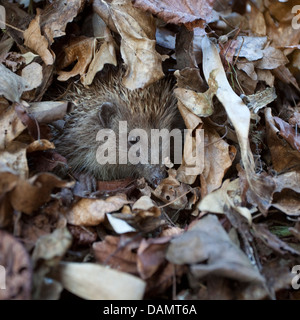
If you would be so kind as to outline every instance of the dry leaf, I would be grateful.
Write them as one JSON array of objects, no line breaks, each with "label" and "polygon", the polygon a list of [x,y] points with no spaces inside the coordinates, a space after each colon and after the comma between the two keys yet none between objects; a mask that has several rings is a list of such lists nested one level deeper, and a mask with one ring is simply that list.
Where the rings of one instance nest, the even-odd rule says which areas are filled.
[{"label": "dry leaf", "polygon": [[14,40],[10,37],[6,39],[1,41],[0,46],[0,55],[1,57],[8,53],[13,45],[14,44]]},{"label": "dry leaf", "polygon": [[0,64],[0,95],[2,95],[7,99],[12,102],[20,102],[20,98],[23,92],[27,90],[28,90],[29,87],[25,80],[8,69],[2,64]]},{"label": "dry leaf", "polygon": [[180,1],[172,0],[135,0],[134,5],[144,10],[152,13],[158,15],[158,17],[168,23],[177,24],[185,24],[187,28],[192,29],[196,27],[203,27],[204,22],[210,22],[213,4],[215,0],[192,0],[188,1],[184,0]]},{"label": "dry leaf", "polygon": [[[92,59],[93,52],[95,47],[96,40],[93,38],[88,38],[83,36],[75,39],[64,49],[64,56],[63,60],[60,64],[60,71],[58,72],[59,76],[57,79],[61,81],[66,81],[72,77],[78,75],[83,76],[85,73]],[[71,71],[61,71],[72,63],[77,62]]]},{"label": "dry leaf", "polygon": [[31,90],[41,85],[43,77],[42,70],[42,66],[35,62],[32,62],[32,63],[26,66],[22,71],[22,78],[25,79],[25,80],[27,84],[27,90]]},{"label": "dry leaf", "polygon": [[32,53],[32,52],[29,51],[23,54],[22,55],[22,56],[25,60],[25,64],[27,65],[31,63],[34,58],[38,57],[38,55]]},{"label": "dry leaf", "polygon": [[[277,127],[274,119],[272,116],[270,108],[266,108],[265,111],[266,126],[267,132],[267,140],[269,149],[271,153],[273,167],[277,172],[281,172],[289,168],[296,167],[296,169],[299,165],[300,155],[299,151],[292,148],[292,147],[279,137],[280,130]],[[284,155],[284,157],[281,156]]]},{"label": "dry leaf", "polygon": [[33,262],[36,267],[41,267],[42,263],[44,266],[51,267],[57,265],[71,245],[72,239],[70,232],[65,228],[57,228],[53,233],[40,237],[37,241],[34,250],[32,254],[32,258]]},{"label": "dry leaf", "polygon": [[157,207],[155,205],[151,199],[147,196],[142,196],[134,203],[132,207],[133,213],[134,214],[138,216],[143,218],[150,217],[159,217],[161,214],[161,210]]},{"label": "dry leaf", "polygon": [[240,190],[239,179],[236,179],[231,182],[229,180],[225,180],[221,188],[212,192],[204,197],[199,203],[198,208],[201,211],[214,213],[225,214],[230,208],[238,212],[248,220],[249,224],[252,224],[252,219],[251,212],[249,209],[242,205],[241,192]]},{"label": "dry leaf", "polygon": [[[30,263],[30,259],[27,252],[23,246],[18,240],[8,233],[3,230],[0,230],[0,300],[26,300],[30,299],[31,295],[32,275],[32,271]],[[4,283],[2,282],[4,277]]]},{"label": "dry leaf", "polygon": [[220,138],[219,134],[212,128],[211,128],[206,125],[204,126],[205,144],[205,162],[204,169],[201,175],[204,180],[205,178],[206,192],[209,193],[217,189],[221,186],[223,178],[227,171],[231,166],[237,152],[234,146],[230,146],[227,142]]},{"label": "dry leaf", "polygon": [[246,74],[242,71],[238,70],[236,70],[236,76],[238,80],[239,84],[239,88],[240,86],[242,89],[243,94],[249,95],[253,94],[258,83],[258,80],[253,80]]},{"label": "dry leaf", "polygon": [[200,279],[208,275],[229,278],[244,282],[264,282],[264,278],[259,273],[252,265],[245,254],[231,241],[228,235],[218,220],[216,216],[208,215],[200,220],[186,232],[172,240],[170,245],[167,251],[166,258],[170,261],[176,264],[190,264],[191,272],[196,278]]},{"label": "dry leaf", "polygon": [[179,70],[181,70],[187,68],[198,68],[195,56],[194,48],[193,44],[194,32],[192,31],[187,30],[185,27],[181,27],[176,35],[176,44],[175,48],[176,56],[176,65]]},{"label": "dry leaf", "polygon": [[17,137],[24,131],[26,127],[24,126],[22,122],[17,115],[14,108],[12,106],[10,107],[5,109],[4,111],[0,112],[0,149],[3,149],[9,145],[11,141],[12,141]]},{"label": "dry leaf", "polygon": [[276,184],[276,188],[274,192],[272,207],[273,206],[286,214],[292,216],[299,216],[300,208],[299,193],[300,195],[299,182],[299,172],[295,171],[291,171],[274,177],[274,180]]},{"label": "dry leaf", "polygon": [[13,142],[9,144],[10,145],[3,150],[0,150],[0,154],[1,164],[2,165],[8,168],[11,168],[21,179],[25,179],[28,178],[28,167],[26,155],[26,145],[22,143],[15,141],[13,141]]},{"label": "dry leaf", "polygon": [[74,294],[84,299],[97,300],[138,300],[142,299],[145,291],[145,282],[134,276],[99,265],[91,263],[65,263],[60,264],[55,273],[55,278],[62,283],[65,288]]},{"label": "dry leaf", "polygon": [[173,50],[175,49],[175,33],[165,28],[161,27],[158,26],[156,32],[156,38],[157,44],[165,48]]},{"label": "dry leaf", "polygon": [[31,103],[29,108],[27,109],[28,113],[34,117],[38,122],[42,122],[47,123],[55,121],[63,118],[68,111],[69,113],[70,106],[68,102],[60,101],[43,101],[41,102],[37,102]]},{"label": "dry leaf", "polygon": [[115,66],[117,66],[117,62],[115,49],[116,45],[114,40],[111,34],[109,29],[106,27],[105,31],[103,36],[104,40],[101,44],[99,49],[95,53],[86,73],[81,77],[81,81],[84,86],[87,86],[91,84],[97,72],[102,70],[105,64],[111,64]]},{"label": "dry leaf", "polygon": [[[186,133],[185,137],[184,150],[182,162],[180,166],[177,171],[177,179],[181,182],[188,184],[193,184],[198,176],[198,175],[202,173],[204,168],[204,136],[203,129],[201,132],[202,124],[202,120],[187,108],[179,101],[178,106],[180,112],[184,120],[186,127],[190,130]],[[193,131],[195,131],[194,137],[193,135]]]},{"label": "dry leaf", "polygon": [[279,134],[290,144],[292,148],[300,152],[300,139],[299,137],[292,126],[278,117],[273,117],[274,120],[277,125],[280,129]]},{"label": "dry leaf", "polygon": [[180,103],[178,103],[178,107],[185,124],[186,128],[193,130],[197,129],[202,127],[202,120],[187,108],[182,104]]},{"label": "dry leaf", "polygon": [[270,247],[275,251],[281,254],[282,255],[286,253],[289,253],[298,256],[300,255],[300,252],[299,252],[291,247],[283,241],[282,241],[276,236],[268,230],[267,226],[262,224],[257,224],[253,226],[253,231],[254,229],[255,236],[262,240],[266,245]]},{"label": "dry leaf", "polygon": [[178,89],[179,88],[184,88],[198,92],[203,92],[207,90],[207,86],[205,82],[202,78],[200,74],[200,70],[197,68],[183,68],[185,69],[178,71],[177,69],[174,73],[175,77],[176,75]]},{"label": "dry leaf", "polygon": [[99,238],[95,229],[91,227],[84,227],[78,226],[68,225],[68,229],[70,232],[72,236],[73,240],[72,244],[77,248],[79,247],[83,247],[87,246],[89,247]]},{"label": "dry leaf", "polygon": [[27,148],[27,152],[29,153],[37,151],[43,151],[51,149],[55,149],[55,147],[53,143],[48,140],[44,139],[40,139],[42,140],[37,140],[31,143]]},{"label": "dry leaf", "polygon": [[183,183],[180,183],[176,178],[176,171],[171,169],[169,169],[169,177],[163,180],[159,185],[154,191],[153,194],[158,198],[164,202],[166,203],[170,203],[170,207],[174,209],[181,209],[186,207],[188,201],[186,195],[184,195],[189,189],[187,185]]},{"label": "dry leaf", "polygon": [[265,81],[268,86],[270,87],[274,87],[275,78],[271,71],[269,70],[263,70],[257,69],[257,80],[261,81]]},{"label": "dry leaf", "polygon": [[[291,27],[292,23],[293,14],[292,13],[292,6],[298,4],[297,1],[288,1],[287,3],[283,3],[277,2],[281,6],[285,6],[285,10],[281,7],[274,10],[273,9],[271,13],[268,11],[265,12],[265,19],[267,26],[267,32],[268,38],[272,40],[272,46],[277,47],[291,46],[299,44],[300,36],[299,30],[295,28]],[[279,28],[278,26],[278,22],[275,17],[282,14],[282,12],[287,12],[288,17],[285,21],[281,21]],[[286,49],[284,54],[289,54],[291,49]],[[271,8],[271,6],[268,7]]]},{"label": "dry leaf", "polygon": [[40,23],[40,11],[41,10],[37,9],[37,13],[35,18],[31,21],[28,27],[29,28],[24,31],[24,44],[29,48],[38,54],[39,54],[42,59],[45,63],[47,65],[52,65],[54,62],[54,57],[55,59],[54,53],[53,53],[48,49],[49,45],[49,44],[46,38],[41,34]]},{"label": "dry leaf", "polygon": [[77,15],[80,11],[84,4],[85,0],[70,0],[66,1],[57,1],[49,4],[43,11],[41,15],[41,21],[42,29],[47,38],[51,45],[55,38],[65,35],[65,30],[68,23],[72,21]]},{"label": "dry leaf", "polygon": [[282,51],[273,47],[269,47],[263,50],[263,58],[255,63],[255,66],[260,69],[275,69],[280,66],[287,64],[289,61],[286,57],[282,52]]},{"label": "dry leaf", "polygon": [[238,69],[243,71],[253,80],[257,80],[258,78],[257,74],[255,70],[254,63],[242,58],[241,60],[240,58],[236,65]]},{"label": "dry leaf", "polygon": [[208,80],[209,89],[203,93],[197,93],[191,90],[180,88],[175,89],[174,92],[177,98],[184,106],[190,110],[196,115],[200,117],[207,117],[213,114],[213,107],[212,100],[214,95],[215,95],[218,88],[215,79],[214,72],[213,70]]},{"label": "dry leaf", "polygon": [[117,218],[112,215],[107,213],[106,215],[110,224],[114,231],[118,234],[122,234],[131,232],[135,232],[136,230],[132,227],[125,221],[121,219]]},{"label": "dry leaf", "polygon": [[252,32],[258,36],[266,36],[267,29],[265,19],[263,14],[255,5],[251,5],[250,17],[249,21],[249,25],[251,29]]},{"label": "dry leaf", "polygon": [[254,37],[242,36],[238,36],[236,40],[238,41],[238,42],[235,55],[239,57],[243,57],[247,59],[249,61],[253,61],[257,60],[262,59],[264,55],[263,50],[267,42],[267,37]]},{"label": "dry leaf", "polygon": [[66,217],[69,223],[74,225],[89,226],[94,226],[99,224],[104,221],[106,212],[108,213],[120,210],[124,205],[129,203],[125,195],[119,195],[110,197],[105,200],[95,199],[82,199],[77,202],[71,209],[68,213]]},{"label": "dry leaf", "polygon": [[13,217],[13,209],[11,205],[7,195],[8,195],[10,191],[14,189],[18,182],[18,177],[16,176],[16,172],[5,165],[0,161],[0,193],[1,197],[0,206],[0,227],[4,227],[8,226],[11,222]]},{"label": "dry leaf", "polygon": [[25,60],[21,54],[13,52],[9,52],[8,54],[4,55],[3,60],[3,62],[7,68],[8,68],[12,71],[15,72],[19,70],[23,67],[24,67]]},{"label": "dry leaf", "polygon": [[45,173],[41,174],[38,174],[34,176],[27,180],[19,179],[18,183],[14,189],[9,193],[9,199],[11,204],[14,209],[27,214],[30,214],[51,199],[51,193],[54,188],[58,188],[69,187],[73,185],[73,183],[68,183],[60,179],[54,175],[49,173]]},{"label": "dry leaf", "polygon": [[253,110],[254,113],[258,113],[261,109],[265,107],[272,102],[277,98],[276,92],[274,87],[270,87],[272,88],[267,88],[252,95],[245,96],[244,99],[246,100],[248,108]]},{"label": "dry leaf", "polygon": [[96,242],[93,245],[93,251],[95,255],[97,261],[112,268],[123,272],[130,273],[134,275],[138,275],[137,268],[137,254],[136,252],[139,246],[140,242],[140,237],[136,237],[132,238],[127,235],[122,235],[121,237],[109,236],[105,237],[104,241]]},{"label": "dry leaf", "polygon": [[46,288],[49,290],[49,286],[45,282],[45,278],[49,271],[58,264],[65,254],[70,247],[72,242],[72,238],[70,233],[65,226],[64,228],[58,228],[52,233],[41,237],[37,240],[32,256],[32,258],[35,270],[34,277],[34,282],[33,299],[41,299],[41,295],[43,295]]},{"label": "dry leaf", "polygon": [[136,8],[134,8],[130,0],[114,0],[109,4],[109,8],[113,22],[121,37],[121,54],[127,69],[123,81],[124,86],[132,90],[139,88],[143,88],[162,78],[164,74],[162,70],[162,62],[164,58],[156,52],[155,47],[156,43],[155,38],[155,23],[154,19],[151,15],[147,14]]},{"label": "dry leaf", "polygon": [[163,237],[165,238],[160,237],[160,238],[149,239],[147,240],[143,239],[141,242],[137,252],[137,265],[138,271],[142,279],[147,279],[151,277],[161,266],[165,262],[165,258],[166,250],[172,237]]},{"label": "dry leaf", "polygon": [[[238,95],[234,92],[229,84],[225,73],[216,47],[205,37],[202,42],[203,56],[203,66],[205,77],[208,81],[211,71],[216,70],[216,80],[218,84],[218,89],[216,95],[217,97],[224,107],[231,122],[235,129],[239,144],[241,153],[241,159],[243,163],[248,183],[258,206],[262,212],[266,213],[266,209],[272,201],[271,194],[265,191],[264,186],[267,182],[264,176],[262,175],[255,174],[254,167],[255,167],[254,162],[253,155],[250,148],[248,137],[250,125],[250,111]],[[273,188],[272,184],[268,187]]]},{"label": "dry leaf", "polygon": [[297,81],[293,75],[287,67],[282,65],[274,70],[272,70],[272,71],[276,78],[277,78],[285,83],[290,84],[292,84],[299,92],[300,90],[299,86],[297,82]]}]

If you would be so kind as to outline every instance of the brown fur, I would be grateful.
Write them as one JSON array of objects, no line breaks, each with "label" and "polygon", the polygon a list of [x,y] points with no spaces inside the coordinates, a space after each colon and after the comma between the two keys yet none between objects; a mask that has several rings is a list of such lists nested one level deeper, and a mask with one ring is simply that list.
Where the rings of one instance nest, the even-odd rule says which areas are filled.
[{"label": "brown fur", "polygon": [[58,152],[67,158],[69,166],[73,172],[82,172],[92,175],[99,180],[107,180],[118,179],[128,177],[144,177],[149,181],[160,180],[163,176],[163,171],[162,166],[156,165],[133,165],[129,164],[125,165],[110,165],[112,164],[100,165],[96,159],[96,151],[100,144],[96,140],[96,136],[98,131],[104,127],[98,117],[99,107],[103,102],[112,102],[116,107],[116,112],[112,118],[111,128],[117,133],[118,131],[118,122],[126,120],[128,123],[128,133],[135,128],[141,128],[150,132],[151,129],[160,129],[165,128],[171,131],[174,128],[183,128],[183,122],[180,114],[177,108],[176,100],[172,92],[172,86],[169,80],[164,79],[159,81],[145,89],[129,90],[122,85],[120,74],[114,75],[110,73],[105,79],[99,79],[88,89],[80,85],[76,85],[68,96],[68,100],[77,103],[76,109],[65,117],[66,122],[61,134],[56,134],[54,141]]}]

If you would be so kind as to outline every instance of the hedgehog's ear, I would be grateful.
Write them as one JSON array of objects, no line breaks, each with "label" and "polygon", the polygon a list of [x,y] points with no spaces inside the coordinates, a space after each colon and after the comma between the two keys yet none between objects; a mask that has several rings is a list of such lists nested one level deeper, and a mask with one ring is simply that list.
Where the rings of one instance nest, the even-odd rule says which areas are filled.
[{"label": "hedgehog's ear", "polygon": [[99,106],[98,116],[101,124],[104,128],[110,128],[112,123],[112,120],[117,111],[116,106],[116,105],[110,102],[105,102]]}]

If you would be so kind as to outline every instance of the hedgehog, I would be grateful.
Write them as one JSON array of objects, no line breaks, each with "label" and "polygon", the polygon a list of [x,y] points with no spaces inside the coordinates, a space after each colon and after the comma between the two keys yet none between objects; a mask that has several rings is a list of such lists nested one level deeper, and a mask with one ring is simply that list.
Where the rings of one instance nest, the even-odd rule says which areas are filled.
[{"label": "hedgehog", "polygon": [[[144,177],[152,186],[157,186],[166,175],[166,169],[161,156],[158,163],[151,164],[151,154],[155,151],[161,155],[163,145],[159,143],[153,146],[149,140],[147,146],[148,162],[133,164],[129,162],[123,163],[119,160],[120,121],[126,121],[128,134],[125,147],[127,151],[136,144],[143,144],[139,136],[131,133],[133,129],[141,128],[147,132],[148,137],[151,137],[151,129],[166,129],[170,131],[176,129],[183,130],[184,126],[183,120],[177,106],[177,101],[173,93],[173,84],[171,79],[166,77],[143,89],[128,90],[122,83],[122,72],[108,72],[105,76],[97,77],[91,86],[87,88],[79,84],[74,84],[66,98],[76,104],[72,112],[66,115],[63,130],[54,134],[54,143],[58,152],[67,159],[69,170],[77,174],[86,174],[98,180],[104,181],[122,179],[130,177],[135,178]],[[108,129],[115,133],[116,141],[116,152],[117,158],[115,163],[100,163],[97,157],[98,147],[104,144],[105,140],[98,142],[97,136],[102,129]],[[171,157],[173,151],[171,147]],[[136,152],[140,156],[139,151]]]}]

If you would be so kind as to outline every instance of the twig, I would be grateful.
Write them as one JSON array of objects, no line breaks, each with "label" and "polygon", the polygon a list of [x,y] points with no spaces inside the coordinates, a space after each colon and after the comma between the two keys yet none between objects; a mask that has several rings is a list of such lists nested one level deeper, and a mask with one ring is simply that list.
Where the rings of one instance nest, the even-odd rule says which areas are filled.
[{"label": "twig", "polygon": [[8,23],[0,19],[0,22],[9,27],[13,29],[22,33],[24,33],[24,31],[12,25],[11,25]]}]

